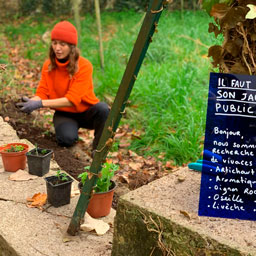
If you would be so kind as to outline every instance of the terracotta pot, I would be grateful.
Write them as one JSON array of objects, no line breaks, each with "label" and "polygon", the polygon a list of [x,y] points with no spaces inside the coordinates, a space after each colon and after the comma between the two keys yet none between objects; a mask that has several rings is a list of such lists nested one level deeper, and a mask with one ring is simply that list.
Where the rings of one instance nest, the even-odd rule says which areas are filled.
[{"label": "terracotta pot", "polygon": [[[89,204],[88,205],[87,212],[90,216],[94,218],[98,218],[107,216],[110,212],[112,204],[114,192],[116,185],[114,181],[111,181],[112,184],[109,191],[105,192],[102,192],[94,193],[90,200]],[[81,183],[79,183],[79,186],[81,192]]]},{"label": "terracotta pot", "polygon": [[[0,148],[0,153],[1,155],[4,168],[5,171],[11,172],[15,172],[20,169],[22,169],[24,170],[26,166],[26,154],[28,150],[29,146],[27,144],[21,143],[10,143]],[[19,152],[10,152],[4,151],[14,145],[20,145],[24,147],[24,150]]]}]

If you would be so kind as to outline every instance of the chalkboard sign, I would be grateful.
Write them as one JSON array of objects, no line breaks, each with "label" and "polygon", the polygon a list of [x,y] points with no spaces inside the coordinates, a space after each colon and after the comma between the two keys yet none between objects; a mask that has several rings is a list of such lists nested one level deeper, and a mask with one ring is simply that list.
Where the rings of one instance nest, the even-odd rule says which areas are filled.
[{"label": "chalkboard sign", "polygon": [[230,74],[216,73],[211,73],[210,77],[208,103],[203,160],[199,207],[199,215],[204,216],[244,219],[251,220],[256,220],[256,119],[256,76]]}]

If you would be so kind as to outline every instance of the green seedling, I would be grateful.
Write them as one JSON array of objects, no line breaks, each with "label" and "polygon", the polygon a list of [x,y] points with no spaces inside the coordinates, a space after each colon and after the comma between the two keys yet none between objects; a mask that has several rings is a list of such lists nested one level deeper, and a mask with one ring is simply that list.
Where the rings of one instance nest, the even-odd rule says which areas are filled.
[{"label": "green seedling", "polygon": [[[96,184],[95,188],[95,192],[107,192],[109,189],[111,185],[111,180],[115,173],[119,168],[119,165],[118,165],[111,163],[106,162],[103,166]],[[88,171],[90,168],[88,165],[87,167],[83,167],[86,171],[82,173],[77,177],[81,179],[81,181],[82,185],[84,185],[88,177]]]},{"label": "green seedling", "polygon": [[20,145],[11,145],[11,147],[4,150],[7,152],[20,152],[24,150],[24,146]]},{"label": "green seedling", "polygon": [[46,153],[47,155],[47,149],[42,149],[41,152],[41,154],[45,155]]},{"label": "green seedling", "polygon": [[[35,147],[35,151],[34,155],[38,156],[39,154],[41,155],[45,155],[49,152],[48,151],[47,149],[40,149],[39,151],[38,145],[36,142]],[[32,152],[28,152],[28,155],[32,155]]]},{"label": "green seedling", "polygon": [[[78,175],[78,178],[82,180],[81,181],[82,185],[84,185],[86,180],[88,176],[88,172],[86,171]],[[83,168],[86,170],[89,170],[90,168],[90,166],[88,166]]]},{"label": "green seedling", "polygon": [[117,139],[117,141],[116,139],[112,145],[111,149],[109,150],[112,152],[117,152],[119,148],[120,140]]},{"label": "green seedling", "polygon": [[47,130],[43,132],[44,135],[49,136],[50,136],[51,133],[50,130]]},{"label": "green seedling", "polygon": [[68,181],[68,175],[65,173],[61,173],[61,172],[59,169],[56,174],[56,175],[58,179],[58,181]]},{"label": "green seedling", "polygon": [[37,155],[39,155],[38,150],[38,144],[36,142],[35,147],[36,156]]},{"label": "green seedling", "polygon": [[85,140],[81,137],[78,137],[78,141],[84,142],[83,141]]}]

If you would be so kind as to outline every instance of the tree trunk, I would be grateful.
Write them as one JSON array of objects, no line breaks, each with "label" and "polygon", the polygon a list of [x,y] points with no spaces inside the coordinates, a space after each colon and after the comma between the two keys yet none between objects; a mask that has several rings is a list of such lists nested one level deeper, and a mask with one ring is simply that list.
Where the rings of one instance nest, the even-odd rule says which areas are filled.
[{"label": "tree trunk", "polygon": [[74,16],[75,21],[77,30],[78,32],[78,46],[80,49],[81,45],[81,29],[80,14],[79,15],[80,11],[80,8],[82,0],[72,0],[72,4],[73,8]]},{"label": "tree trunk", "polygon": [[99,0],[95,0],[95,9],[97,25],[98,30],[99,42],[99,48],[100,58],[101,68],[104,69],[104,55],[103,48],[102,35],[101,26],[100,9]]}]

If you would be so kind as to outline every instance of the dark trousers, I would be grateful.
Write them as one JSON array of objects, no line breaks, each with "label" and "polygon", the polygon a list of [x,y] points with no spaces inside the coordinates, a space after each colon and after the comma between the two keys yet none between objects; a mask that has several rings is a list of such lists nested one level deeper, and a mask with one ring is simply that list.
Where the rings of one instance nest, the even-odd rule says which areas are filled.
[{"label": "dark trousers", "polygon": [[99,102],[88,109],[84,112],[80,113],[74,113],[58,111],[55,111],[53,118],[54,127],[55,127],[56,138],[59,145],[69,147],[73,145],[78,139],[78,132],[79,128],[85,128],[95,130],[94,134],[94,138],[92,146],[92,150],[96,149],[102,132],[104,127],[104,125],[109,113],[109,108],[107,104],[103,102]]}]

